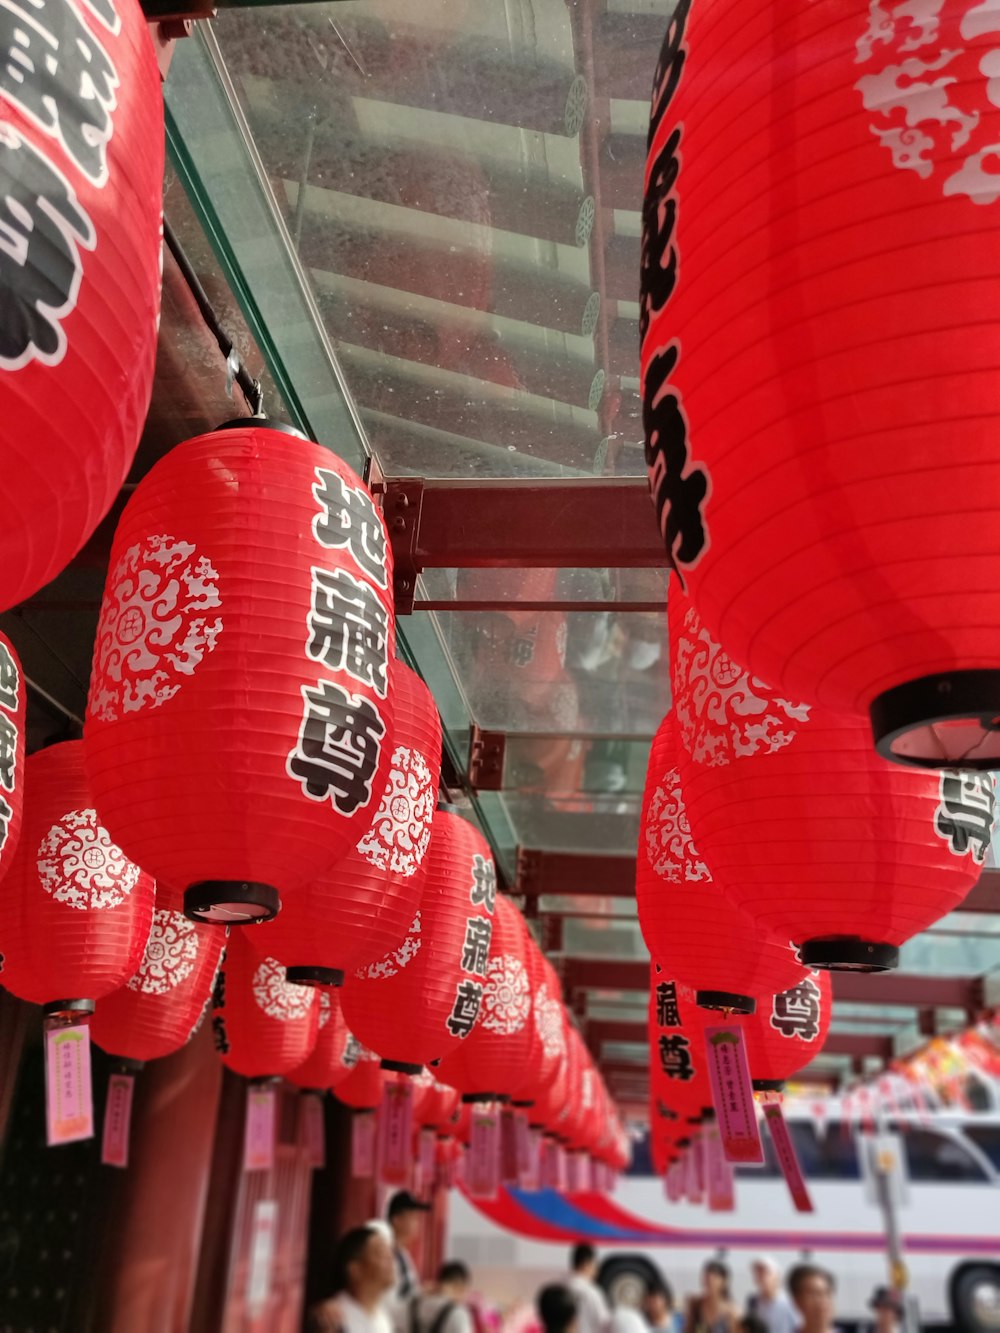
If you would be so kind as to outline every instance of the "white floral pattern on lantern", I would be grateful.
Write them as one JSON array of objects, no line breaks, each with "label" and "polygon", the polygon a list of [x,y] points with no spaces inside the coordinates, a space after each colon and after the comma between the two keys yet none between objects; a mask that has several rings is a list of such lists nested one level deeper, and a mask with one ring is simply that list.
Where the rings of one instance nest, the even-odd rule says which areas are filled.
[{"label": "white floral pattern on lantern", "polygon": [[325,1027],[330,1020],[332,1011],[331,1001],[328,992],[321,990],[318,998],[319,1008],[318,1027],[321,1029]]},{"label": "white floral pattern on lantern", "polygon": [[645,830],[645,850],[650,866],[660,878],[671,884],[709,882],[711,877],[707,867],[700,858],[691,835],[689,822],[681,791],[679,771],[675,768],[666,773],[650,800]]},{"label": "white floral pattern on lantern", "polygon": [[684,616],[684,628],[678,639],[673,682],[674,708],[682,745],[695,764],[720,767],[744,756],[777,751],[794,741],[799,725],[809,720],[809,706],[774,697],[768,686],[736,664],[710,636],[692,607]]},{"label": "white floral pattern on lantern", "polygon": [[50,828],[39,844],[37,859],[38,874],[42,887],[57,901],[79,910],[100,910],[117,908],[129,896],[141,873],[139,867],[129,861],[100,822],[95,809],[69,811]]},{"label": "white floral pattern on lantern", "polygon": [[990,142],[989,126],[997,124],[993,113],[1000,102],[1000,11],[983,0],[968,0],[963,7],[955,0],[869,0],[868,26],[857,42],[855,63],[867,69],[856,82],[871,131],[890,155],[893,166],[926,180],[937,179],[944,196],[963,195],[979,205],[995,203],[1000,196],[1000,142]]},{"label": "white floral pattern on lantern", "polygon": [[531,1006],[530,986],[527,972],[522,962],[511,954],[489,959],[486,988],[483,995],[479,1020],[483,1027],[502,1036],[514,1035],[523,1029],[529,1018]]},{"label": "white floral pattern on lantern", "polygon": [[361,969],[357,974],[360,979],[380,979],[394,976],[406,966],[420,950],[422,939],[421,915],[418,910],[405,940],[398,948],[387,953],[384,958]]},{"label": "white floral pattern on lantern", "polygon": [[284,965],[272,958],[267,958],[259,965],[254,974],[252,985],[254,998],[259,1008],[268,1016],[282,1022],[301,1020],[307,1016],[317,997],[317,993],[313,987],[287,982]]},{"label": "white floral pattern on lantern", "polygon": [[197,960],[200,944],[197,925],[179,912],[155,908],[149,937],[143,959],[138,970],[126,983],[130,990],[152,995],[164,995],[189,977]]},{"label": "white floral pattern on lantern", "polygon": [[148,706],[156,707],[173,697],[214,646],[223,627],[222,617],[206,614],[222,605],[217,572],[206,557],[197,555],[194,544],[165,535],[151,535],[143,545],[132,545],[119,560],[108,579],[97,632],[89,705],[91,715],[106,722]]},{"label": "white floral pattern on lantern", "polygon": [[566,1043],[561,1004],[558,999],[550,994],[547,983],[543,983],[537,991],[534,1007],[536,1030],[546,1057],[552,1059],[562,1058],[566,1053]]},{"label": "white floral pattern on lantern", "polygon": [[429,842],[437,794],[430,768],[421,752],[399,745],[394,750],[389,778],[377,813],[371,826],[357,846],[357,851],[373,866],[407,878],[412,877],[422,864]]}]

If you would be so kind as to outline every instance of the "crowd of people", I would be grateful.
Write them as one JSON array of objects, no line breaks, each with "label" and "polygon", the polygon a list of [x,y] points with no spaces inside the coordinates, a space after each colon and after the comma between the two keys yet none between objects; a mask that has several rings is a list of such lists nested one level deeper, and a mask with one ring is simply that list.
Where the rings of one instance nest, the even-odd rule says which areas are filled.
[{"label": "crowd of people", "polygon": [[[612,1308],[597,1281],[598,1259],[593,1246],[583,1243],[574,1246],[566,1278],[543,1286],[536,1299],[536,1333],[835,1333],[835,1279],[831,1273],[814,1263],[797,1263],[784,1278],[773,1258],[759,1255],[750,1264],[753,1290],[742,1311],[732,1297],[730,1268],[718,1258],[703,1264],[701,1290],[678,1307],[665,1277],[647,1281],[640,1306],[623,1303]],[[330,1297],[307,1314],[307,1333],[490,1333],[480,1308],[471,1301],[472,1274],[459,1259],[442,1263],[431,1285],[422,1285],[410,1253],[426,1205],[404,1190],[390,1200],[386,1221],[374,1221],[345,1233],[335,1250]],[[871,1297],[872,1333],[900,1333],[904,1309],[897,1294],[881,1286]]]}]

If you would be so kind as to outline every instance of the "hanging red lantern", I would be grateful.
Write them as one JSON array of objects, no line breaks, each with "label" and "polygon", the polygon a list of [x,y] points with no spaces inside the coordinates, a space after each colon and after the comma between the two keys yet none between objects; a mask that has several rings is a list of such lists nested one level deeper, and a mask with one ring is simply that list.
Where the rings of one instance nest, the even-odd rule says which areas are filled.
[{"label": "hanging red lantern", "polygon": [[300,1067],[311,1054],[317,1041],[319,1010],[317,989],[288,983],[282,965],[273,959],[260,960],[251,952],[241,931],[230,935],[214,998],[213,1019],[217,1049],[226,1067],[251,1079],[285,1075]]},{"label": "hanging red lantern", "polygon": [[247,419],[180,445],[158,462],[132,493],[116,531],[96,640],[85,733],[88,770],[101,815],[132,856],[184,895],[184,909],[194,918],[229,923],[267,918],[278,911],[281,893],[304,887],[355,846],[371,824],[386,785],[392,749],[393,616],[391,558],[382,520],[362,482],[336,456],[291,432]]},{"label": "hanging red lantern", "polygon": [[553,1125],[568,1096],[569,1064],[567,1034],[568,1027],[559,978],[551,964],[535,946],[536,968],[533,972],[533,1014],[535,1033],[540,1045],[540,1059],[536,1078],[519,1092],[519,1097],[531,1102],[529,1121],[533,1128],[548,1128]]},{"label": "hanging red lantern", "polygon": [[532,996],[527,962],[526,927],[520,913],[510,900],[501,895],[496,901],[486,981],[476,1025],[466,1040],[442,1060],[438,1073],[440,1080],[458,1089],[467,1101],[510,1100],[515,1089],[524,1085],[531,1073],[527,1066],[532,1050]]},{"label": "hanging red lantern", "polygon": [[779,1091],[785,1082],[801,1071],[822,1051],[829,1029],[832,1013],[832,986],[829,972],[806,973],[796,985],[772,997],[770,1002],[760,1006],[754,1016],[736,1020],[743,1030],[749,1066],[754,1088],[758,1091]]},{"label": "hanging red lantern", "polygon": [[395,720],[390,769],[376,817],[357,845],[318,878],[291,896],[277,919],[250,933],[251,944],[258,953],[278,957],[287,965],[289,981],[341,985],[346,972],[381,959],[406,934],[418,909],[440,780],[441,727],[436,705],[424,682],[402,662],[396,662],[394,680]]},{"label": "hanging red lantern", "polygon": [[348,1048],[355,1061],[351,1072],[334,1087],[334,1097],[343,1104],[360,1111],[375,1111],[381,1106],[386,1075],[382,1068],[379,1056],[366,1048],[352,1038],[353,1045]]},{"label": "hanging red lantern", "polygon": [[342,1015],[337,990],[321,986],[318,990],[318,1014],[316,1043],[307,1059],[286,1074],[288,1080],[305,1089],[326,1090],[335,1088],[349,1076],[357,1064],[359,1045],[348,1030]]},{"label": "hanging red lantern", "polygon": [[497,879],[488,846],[476,830],[449,807],[440,806],[434,816],[419,911],[410,931],[395,949],[345,982],[341,999],[345,1020],[360,1041],[383,1057],[384,1068],[412,1074],[456,1048],[472,1031],[480,1013],[489,960]]},{"label": "hanging red lantern", "polygon": [[145,951],[137,971],[124,985],[98,1001],[90,1022],[91,1037],[106,1053],[139,1063],[162,1057],[183,1047],[199,1025],[209,1003],[225,943],[224,934],[212,927],[188,920],[181,912],[155,907]]},{"label": "hanging red lantern", "polygon": [[68,564],[106,514],[132,462],[149,405],[159,322],[164,148],[161,80],[144,13],[134,0],[53,0],[8,31],[9,48],[0,81],[0,186],[5,241],[0,260],[0,376],[4,405],[2,436],[6,506],[0,546],[0,611],[37,592]]},{"label": "hanging red lantern", "polygon": [[24,766],[27,794],[18,849],[0,889],[0,953],[3,957],[1,983],[19,998],[45,1005],[53,1013],[91,1013],[96,1000],[124,985],[140,965],[150,931],[154,901],[154,881],[117,847],[97,814],[84,773],[81,742],[61,742],[29,756]]},{"label": "hanging red lantern", "polygon": [[673,714],[666,717],[653,739],[644,793],[637,864],[636,891],[640,928],[652,956],[662,959],[676,978],[696,989],[697,1004],[747,1013],[753,1012],[757,996],[769,995],[793,983],[802,971],[793,949],[760,930],[750,916],[729,901],[713,878],[692,836],[681,780]]},{"label": "hanging red lantern", "polygon": [[26,706],[25,683],[18,657],[9,639],[0,632],[0,881],[6,873],[14,857],[19,840],[22,820]]},{"label": "hanging red lantern", "polygon": [[682,572],[708,628],[735,658],[790,697],[870,717],[880,752],[923,767],[1000,767],[1000,537],[993,517],[1000,502],[1000,461],[996,449],[998,362],[995,214],[1000,199],[993,162],[1000,124],[994,74],[996,30],[975,0],[937,0],[921,18],[906,4],[827,8],[791,0],[720,0],[678,7],[669,25],[654,84],[645,192],[640,315],[642,385],[650,482],[671,562]]},{"label": "hanging red lantern", "polygon": [[648,1028],[650,1040],[650,1094],[662,1108],[661,1119],[674,1121],[684,1134],[713,1104],[702,1031],[704,1024],[700,1019],[694,991],[679,980],[667,964],[662,965],[654,961],[650,968],[650,987],[648,1007]]},{"label": "hanging red lantern", "polygon": [[807,966],[877,970],[896,966],[900,944],[958,906],[975,883],[989,847],[995,814],[992,775],[913,771],[890,763],[871,751],[866,722],[856,717],[790,704],[731,661],[701,624],[695,611],[674,593],[670,612],[673,691],[679,738],[677,758],[686,807],[698,846],[728,898],[781,940],[792,940]]}]

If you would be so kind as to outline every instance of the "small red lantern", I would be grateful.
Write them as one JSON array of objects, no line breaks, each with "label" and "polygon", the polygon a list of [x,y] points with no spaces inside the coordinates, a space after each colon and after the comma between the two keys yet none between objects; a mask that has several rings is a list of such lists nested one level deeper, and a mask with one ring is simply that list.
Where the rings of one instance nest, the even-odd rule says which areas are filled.
[{"label": "small red lantern", "polygon": [[386,1068],[411,1074],[457,1047],[472,1031],[480,1014],[490,952],[497,878],[489,848],[479,833],[450,807],[441,806],[434,816],[419,912],[409,934],[390,954],[345,981],[342,997],[343,1013],[350,1029],[362,1043],[382,1056]]},{"label": "small red lantern", "polygon": [[304,1062],[287,1073],[286,1078],[304,1089],[319,1090],[334,1089],[349,1076],[357,1064],[359,1046],[350,1033],[342,1016],[337,990],[322,986],[318,991],[318,1021],[316,1042],[312,1052]]},{"label": "small red lantern", "polygon": [[540,1045],[540,1058],[535,1079],[519,1092],[519,1099],[531,1101],[530,1124],[536,1128],[548,1128],[553,1125],[568,1096],[569,1062],[567,1031],[568,1026],[559,979],[552,965],[536,947],[537,969],[532,971],[534,996],[533,1015],[536,1036]]},{"label": "small red lantern", "polygon": [[644,795],[637,866],[636,891],[640,928],[652,956],[662,959],[674,977],[695,988],[698,1005],[752,1014],[758,996],[769,995],[793,983],[802,970],[793,949],[759,930],[750,916],[729,901],[713,878],[693,838],[682,788],[673,714],[666,717],[653,739]]},{"label": "small red lantern", "polygon": [[132,493],[115,535],[97,634],[85,732],[88,771],[101,815],[132,856],[184,895],[185,910],[195,918],[226,923],[267,918],[278,911],[281,893],[304,887],[355,846],[370,826],[384,791],[392,752],[393,624],[391,558],[381,517],[363,483],[336,456],[293,433],[247,419],[180,445],[158,462]]},{"label": "small red lantern", "polygon": [[9,13],[4,67],[0,82],[0,190],[4,243],[0,257],[0,374],[4,408],[0,433],[6,500],[0,543],[0,611],[36,592],[69,563],[107,512],[132,462],[150,401],[159,320],[164,149],[161,79],[144,15],[135,0],[56,1]]},{"label": "small red lantern", "polygon": [[109,1054],[141,1063],[168,1055],[184,1046],[197,1028],[210,1001],[225,942],[223,933],[210,926],[191,921],[178,911],[156,908],[142,961],[133,976],[123,986],[97,1002],[90,1024],[91,1036],[98,1046]]},{"label": "small red lantern", "polygon": [[334,1087],[334,1097],[343,1104],[360,1111],[375,1111],[381,1106],[386,1075],[382,1068],[379,1056],[361,1045],[354,1038],[348,1048],[349,1056],[354,1059],[354,1065],[350,1073]]},{"label": "small red lantern", "polygon": [[533,1046],[532,998],[526,954],[526,927],[520,913],[511,901],[501,895],[497,898],[486,980],[478,1021],[468,1038],[442,1061],[438,1074],[440,1080],[458,1089],[466,1101],[509,1100],[516,1089],[524,1085],[531,1072],[527,1067]]},{"label": "small red lantern", "polygon": [[341,985],[346,972],[381,959],[407,932],[419,906],[440,779],[441,727],[436,705],[424,682],[402,662],[396,662],[394,680],[395,721],[390,769],[376,817],[357,845],[315,881],[290,896],[278,918],[250,933],[251,946],[259,953],[277,957],[286,964],[289,981]]},{"label": "small red lantern", "polygon": [[6,873],[14,857],[21,831],[25,750],[25,721],[26,707],[25,684],[19,660],[9,639],[0,632],[0,881]]},{"label": "small red lantern", "polygon": [[241,931],[229,936],[224,964],[215,991],[213,1019],[217,1048],[226,1067],[251,1079],[284,1075],[300,1067],[311,1054],[317,1041],[319,1010],[317,989],[288,983],[282,965],[273,959],[259,960],[248,947]]},{"label": "small red lantern", "polygon": [[686,807],[698,846],[728,898],[778,938],[795,942],[806,966],[879,970],[896,966],[899,945],[959,904],[976,881],[989,847],[995,815],[992,775],[906,770],[872,753],[865,720],[789,703],[732,662],[675,592],[670,611],[673,692],[679,739],[677,758]]},{"label": "small red lantern", "polygon": [[785,1082],[804,1068],[821,1052],[826,1040],[832,1015],[832,986],[829,972],[807,973],[796,985],[772,997],[770,1003],[762,1005],[752,1017],[737,1020],[743,1029],[749,1066],[755,1091],[779,1091]]},{"label": "small red lantern", "polygon": [[1000,100],[996,93],[996,29],[977,0],[939,0],[929,5],[803,5],[797,0],[679,4],[670,21],[654,84],[645,190],[640,313],[642,386],[650,483],[670,559],[684,576],[708,629],[736,659],[791,698],[870,717],[880,753],[926,767],[991,769],[1000,766],[1000,459],[996,447],[1000,374],[1000,284],[995,265]]},{"label": "small red lantern", "polygon": [[116,846],[93,806],[93,800],[84,774],[81,742],[62,742],[31,755],[25,763],[25,783],[28,793],[17,852],[0,889],[0,953],[3,957],[2,984],[15,995],[59,1013],[91,1013],[96,1000],[124,985],[140,966],[150,931],[154,901],[154,881]]},{"label": "small red lantern", "polygon": [[651,966],[648,1014],[648,1028],[650,1039],[650,1096],[662,1107],[661,1119],[674,1119],[684,1134],[713,1105],[702,1032],[705,1020],[700,1018],[693,990],[678,979],[668,966],[652,962]]}]

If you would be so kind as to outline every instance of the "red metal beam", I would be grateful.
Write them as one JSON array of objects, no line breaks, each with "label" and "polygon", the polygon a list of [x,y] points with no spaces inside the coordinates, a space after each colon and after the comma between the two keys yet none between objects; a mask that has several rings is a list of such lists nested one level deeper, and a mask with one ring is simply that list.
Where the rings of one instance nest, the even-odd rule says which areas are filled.
[{"label": "red metal beam", "polygon": [[849,1056],[855,1058],[877,1057],[886,1062],[893,1058],[894,1050],[891,1037],[862,1034],[833,1032],[828,1035],[823,1047],[823,1054]]}]

